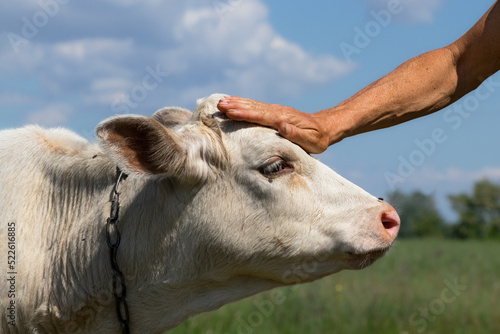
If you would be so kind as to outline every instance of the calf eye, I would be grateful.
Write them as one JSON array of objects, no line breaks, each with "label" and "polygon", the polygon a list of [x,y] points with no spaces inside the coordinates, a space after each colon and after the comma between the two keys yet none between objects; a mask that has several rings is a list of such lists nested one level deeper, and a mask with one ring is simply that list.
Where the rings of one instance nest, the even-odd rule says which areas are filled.
[{"label": "calf eye", "polygon": [[259,172],[263,175],[267,177],[270,177],[277,176],[284,172],[289,171],[293,168],[284,161],[285,160],[279,159],[279,160],[275,160],[259,168]]}]

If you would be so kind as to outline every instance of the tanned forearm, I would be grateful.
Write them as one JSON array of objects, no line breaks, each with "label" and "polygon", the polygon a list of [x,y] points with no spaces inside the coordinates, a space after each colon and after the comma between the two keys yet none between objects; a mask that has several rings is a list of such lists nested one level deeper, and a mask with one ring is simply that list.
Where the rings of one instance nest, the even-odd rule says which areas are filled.
[{"label": "tanned forearm", "polygon": [[452,52],[448,48],[443,48],[420,55],[406,62],[389,74],[368,86],[349,99],[334,108],[319,113],[330,114],[326,119],[333,121],[331,143],[336,142],[343,138],[361,133],[391,126],[432,113],[444,107],[452,102],[458,81]]}]

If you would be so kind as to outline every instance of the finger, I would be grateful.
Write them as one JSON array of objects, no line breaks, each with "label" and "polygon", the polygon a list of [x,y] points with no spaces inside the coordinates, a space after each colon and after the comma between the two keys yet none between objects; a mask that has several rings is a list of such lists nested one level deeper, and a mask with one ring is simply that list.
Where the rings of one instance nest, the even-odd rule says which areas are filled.
[{"label": "finger", "polygon": [[263,125],[268,125],[264,116],[262,110],[258,109],[248,108],[236,107],[234,108],[230,108],[225,111],[226,115],[230,118],[237,121],[244,121],[252,123],[257,123]]},{"label": "finger", "polygon": [[251,100],[249,99],[239,97],[235,96],[226,96],[220,100],[218,104],[218,108],[222,111],[234,110],[237,109],[237,110],[246,109],[250,108]]},{"label": "finger", "polygon": [[268,117],[273,115],[271,111],[272,107],[268,104],[246,98],[234,97],[224,98],[219,101],[218,106],[219,110],[226,113],[228,117],[234,120],[256,123],[267,126],[276,126],[276,117]]}]

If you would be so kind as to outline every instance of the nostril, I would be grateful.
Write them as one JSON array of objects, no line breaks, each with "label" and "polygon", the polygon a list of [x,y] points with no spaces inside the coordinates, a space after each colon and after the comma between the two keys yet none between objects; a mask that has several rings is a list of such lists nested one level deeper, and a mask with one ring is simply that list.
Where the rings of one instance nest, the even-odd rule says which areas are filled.
[{"label": "nostril", "polygon": [[399,225],[396,221],[392,220],[386,220],[388,219],[384,220],[383,219],[382,223],[384,227],[384,228],[389,229],[393,228]]},{"label": "nostril", "polygon": [[394,238],[397,236],[399,229],[400,224],[400,220],[399,216],[395,210],[391,210],[389,211],[385,211],[382,215],[381,220],[384,227],[389,234]]}]

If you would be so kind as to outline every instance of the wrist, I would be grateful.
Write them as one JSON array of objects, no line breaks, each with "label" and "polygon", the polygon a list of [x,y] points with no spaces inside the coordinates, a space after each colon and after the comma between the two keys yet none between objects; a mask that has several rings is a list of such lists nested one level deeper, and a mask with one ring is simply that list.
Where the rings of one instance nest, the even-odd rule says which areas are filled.
[{"label": "wrist", "polygon": [[353,130],[354,129],[353,118],[351,112],[342,106],[337,106],[330,109],[320,111],[317,113],[324,128],[324,132],[328,137],[329,141],[329,145],[331,145],[339,142],[346,138],[351,136],[355,134]]}]

